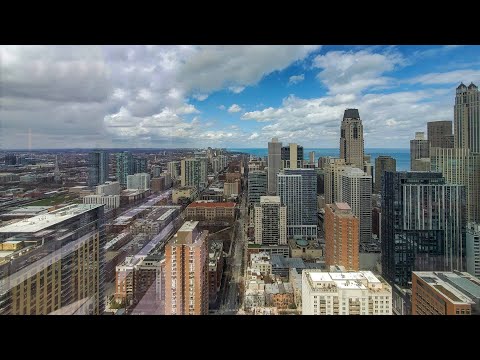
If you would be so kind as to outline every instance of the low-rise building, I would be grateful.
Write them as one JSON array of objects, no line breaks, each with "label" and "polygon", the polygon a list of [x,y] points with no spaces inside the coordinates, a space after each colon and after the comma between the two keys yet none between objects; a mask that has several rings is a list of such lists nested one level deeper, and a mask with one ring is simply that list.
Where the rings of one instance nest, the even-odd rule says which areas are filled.
[{"label": "low-rise building", "polygon": [[316,270],[304,270],[302,274],[302,315],[392,315],[392,287],[369,271],[351,272],[323,272]]},{"label": "low-rise building", "polygon": [[233,202],[206,202],[198,201],[190,204],[186,209],[186,220],[207,221],[226,221],[233,222],[235,219],[235,208],[236,204]]},{"label": "low-rise building", "polygon": [[178,204],[181,198],[182,199],[188,199],[188,201],[193,201],[197,199],[198,195],[197,189],[194,187],[180,187],[182,188],[175,189],[173,190],[172,195],[172,201],[174,204]]},{"label": "low-rise building", "polygon": [[275,307],[278,309],[286,309],[290,307],[295,307],[293,286],[289,283],[276,282],[274,283],[265,285],[265,291],[266,305]]},{"label": "low-rise building", "polygon": [[428,272],[412,271],[412,315],[463,315],[480,314],[480,280],[466,272]]},{"label": "low-rise building", "polygon": [[120,207],[120,195],[90,195],[83,197],[83,204],[104,204],[106,208],[112,209]]},{"label": "low-rise building", "polygon": [[308,240],[304,239],[300,237],[301,238],[294,238],[288,240],[288,244],[290,249],[290,253],[292,258],[300,258],[305,260],[310,261],[318,259],[323,258],[324,254],[323,255],[323,250],[319,243],[316,239]]},{"label": "low-rise building", "polygon": [[256,270],[261,273],[259,274],[271,276],[272,274],[272,265],[270,261],[270,256],[269,254],[265,252],[260,252],[262,253],[255,253],[250,255],[250,263],[251,263],[250,267],[252,270]]}]

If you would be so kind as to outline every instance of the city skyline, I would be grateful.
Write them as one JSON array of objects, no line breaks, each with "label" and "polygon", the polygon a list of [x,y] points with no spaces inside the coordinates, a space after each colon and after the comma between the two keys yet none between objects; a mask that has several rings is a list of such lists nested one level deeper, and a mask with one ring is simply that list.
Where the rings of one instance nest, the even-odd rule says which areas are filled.
[{"label": "city skyline", "polygon": [[453,120],[455,88],[463,81],[465,85],[480,83],[480,48],[476,46],[92,46],[1,46],[2,68],[2,110],[0,114],[2,149],[121,148],[200,148],[204,147],[249,148],[263,147],[274,136],[285,144],[300,141],[305,148],[336,148],[338,141],[342,114],[346,108],[358,108],[364,125],[365,148],[407,148],[413,132],[426,130],[427,121]]}]

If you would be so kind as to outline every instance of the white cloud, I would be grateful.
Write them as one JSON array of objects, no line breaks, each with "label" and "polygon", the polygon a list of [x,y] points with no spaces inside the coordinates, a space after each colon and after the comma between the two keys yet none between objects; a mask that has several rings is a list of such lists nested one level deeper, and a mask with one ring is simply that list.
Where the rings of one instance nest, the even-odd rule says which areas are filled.
[{"label": "white cloud", "polygon": [[192,95],[193,98],[199,101],[203,101],[207,99],[208,98],[208,94],[196,94]]},{"label": "white cloud", "polygon": [[[42,131],[40,139],[56,132],[60,132],[91,135],[75,144],[63,138],[66,146],[91,146],[89,138],[112,139],[120,138],[128,146],[128,136],[136,136],[153,141],[159,136],[159,129],[164,127],[158,120],[167,117],[178,122],[179,129],[172,128],[173,137],[182,135],[194,141],[196,137],[189,138],[189,127],[195,126],[184,122],[183,115],[199,113],[188,101],[189,97],[203,102],[213,92],[224,89],[238,94],[247,86],[256,85],[265,75],[284,69],[294,62],[304,59],[319,46],[126,46],[0,46],[0,58],[2,62],[2,101],[3,110],[0,114],[0,119],[7,124],[9,133],[22,133],[32,127]],[[3,146],[15,145],[15,137],[6,136],[10,142]],[[37,127],[40,119],[50,126]],[[43,146],[52,144],[48,141]],[[150,126],[154,122],[156,127]]]},{"label": "white cloud", "polygon": [[256,133],[252,133],[248,138],[248,140],[254,140],[258,138],[259,138],[259,134],[255,132]]},{"label": "white cloud", "polygon": [[217,107],[219,108],[217,109],[224,110],[226,109],[225,105],[221,105]]},{"label": "white cloud", "polygon": [[423,84],[429,85],[438,84],[459,84],[463,81],[467,86],[471,82],[477,83],[480,82],[480,70],[466,69],[468,70],[457,70],[448,72],[438,73],[429,73],[407,80],[407,82],[414,84],[418,83]]},{"label": "white cloud", "polygon": [[230,86],[228,89],[232,92],[236,94],[240,93],[246,88],[243,86]]},{"label": "white cloud", "polygon": [[233,106],[232,104],[228,110],[229,113],[236,113],[242,111],[242,109],[239,105],[235,104],[233,104]]},{"label": "white cloud", "polygon": [[288,83],[288,85],[296,84],[302,82],[304,79],[304,74],[302,74],[298,75],[290,76]]},{"label": "white cloud", "polygon": [[[276,136],[283,142],[294,141],[301,142],[304,146],[321,147],[338,147],[339,131],[344,110],[348,108],[358,108],[364,125],[364,132],[366,136],[366,147],[405,147],[416,131],[424,131],[426,127],[426,122],[441,119],[451,119],[453,115],[452,90],[447,94],[434,94],[430,91],[413,91],[387,94],[367,94],[362,96],[344,95],[329,96],[315,99],[302,99],[292,95],[284,99],[282,105],[277,108],[270,107],[260,111],[246,112],[241,119],[255,120],[260,123],[269,122],[255,132],[259,135],[255,139],[258,144],[263,144],[270,138]],[[384,142],[387,137],[391,138],[388,143]]]},{"label": "white cloud", "polygon": [[323,69],[317,76],[320,81],[328,88],[329,94],[343,94],[360,93],[369,88],[389,85],[393,79],[383,76],[384,73],[392,71],[397,67],[405,64],[405,60],[399,52],[391,51],[387,51],[383,53],[372,53],[365,50],[355,52],[351,51],[332,51],[314,58],[314,67]]}]

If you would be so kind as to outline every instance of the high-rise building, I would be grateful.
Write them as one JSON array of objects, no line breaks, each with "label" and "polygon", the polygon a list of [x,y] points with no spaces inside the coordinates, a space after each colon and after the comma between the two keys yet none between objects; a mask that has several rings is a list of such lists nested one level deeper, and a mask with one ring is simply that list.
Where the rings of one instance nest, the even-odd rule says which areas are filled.
[{"label": "high-rise building", "polygon": [[431,162],[430,158],[421,158],[413,160],[412,168],[413,170],[411,171],[431,171]]},{"label": "high-rise building", "polygon": [[406,286],[411,280],[411,271],[431,271],[435,270],[444,271],[463,270],[465,266],[465,246],[466,208],[465,187],[461,185],[447,184],[441,173],[431,172],[392,172],[386,171],[384,175],[382,205],[382,271],[385,278],[397,285]]},{"label": "high-rise building", "polygon": [[127,176],[127,189],[132,190],[149,190],[150,188],[150,174],[146,173],[138,173],[136,174]]},{"label": "high-rise building", "polygon": [[17,159],[15,155],[13,154],[6,154],[5,157],[5,165],[16,165],[17,163]]},{"label": "high-rise building", "polygon": [[467,227],[466,234],[466,252],[467,272],[476,277],[480,279],[480,224],[476,223],[469,223]]},{"label": "high-rise building", "polygon": [[372,178],[366,174],[361,170],[357,168],[351,168],[342,173],[341,178],[341,202],[349,204],[349,205],[353,213],[359,220],[359,239],[361,243],[369,243],[372,238]]},{"label": "high-rise building", "polygon": [[341,126],[340,149],[340,158],[345,160],[345,163],[361,169],[363,169],[364,163],[364,150],[363,127],[362,122],[360,118],[358,109],[346,109],[343,118]]},{"label": "high-rise building", "polygon": [[117,181],[122,185],[127,185],[127,175],[133,175],[133,170],[134,172],[132,153],[125,151],[116,155],[116,173]]},{"label": "high-rise building", "polygon": [[316,270],[307,269],[302,271],[302,315],[392,315],[392,288],[384,281],[369,271],[351,272],[323,272]]},{"label": "high-rise building", "polygon": [[452,130],[452,121],[435,121],[433,122],[427,122],[427,136],[430,146],[431,147],[450,148],[454,147],[451,141],[453,135]]},{"label": "high-rise building", "polygon": [[480,154],[471,153],[469,149],[465,148],[435,148],[430,148],[431,164],[431,171],[441,172],[448,183],[455,184],[464,185],[466,190],[467,202],[468,221],[473,222],[480,222]]},{"label": "high-rise building", "polygon": [[200,231],[198,227],[198,221],[190,221],[184,223],[165,248],[165,313],[168,315],[206,315],[208,312],[209,290],[208,283],[208,230]]},{"label": "high-rise building", "polygon": [[282,143],[278,141],[278,138],[272,138],[272,141],[268,143],[268,188],[267,190],[269,195],[277,195],[277,175],[282,165],[282,161],[281,157],[282,153]]},{"label": "high-rise building", "polygon": [[61,314],[102,314],[104,310],[104,279],[105,253],[104,206],[74,204],[54,211],[16,222],[0,228],[0,314],[18,315]]},{"label": "high-rise building", "polygon": [[303,146],[294,143],[290,143],[288,146],[284,146],[281,150],[281,156],[283,168],[289,168],[294,169],[303,167],[303,157],[304,155],[303,150]]},{"label": "high-rise building", "polygon": [[157,165],[154,165],[151,167],[153,178],[157,178],[161,176],[162,172],[161,166]]},{"label": "high-rise building", "polygon": [[205,189],[208,185],[208,158],[203,156],[199,156],[199,157],[194,158],[200,162],[200,189]]},{"label": "high-rise building", "polygon": [[424,136],[424,132],[415,132],[415,139],[410,140],[410,153],[411,163],[410,161],[412,171],[420,171],[422,170],[417,170],[415,165],[414,160],[418,159],[427,158],[429,157],[429,142]]},{"label": "high-rise building", "polygon": [[335,266],[333,265],[343,266],[348,270],[359,271],[359,219],[353,213],[350,206],[346,203],[325,204],[325,262],[327,266]]},{"label": "high-rise building", "polygon": [[323,169],[326,164],[330,162],[330,159],[334,159],[333,157],[329,156],[320,156],[318,160],[318,168]]},{"label": "high-rise building", "polygon": [[134,157],[133,160],[133,174],[142,173],[146,173],[147,171],[147,159],[145,158]]},{"label": "high-rise building", "polygon": [[341,174],[348,169],[353,167],[345,164],[345,159],[338,159],[330,158],[324,166],[324,183],[325,201],[327,204],[341,201]]},{"label": "high-rise building", "polygon": [[192,158],[188,158],[190,159],[185,159],[181,161],[181,187],[187,186],[191,186],[195,187],[198,191],[200,190],[201,176],[201,163],[198,159]]},{"label": "high-rise building", "polygon": [[315,151],[311,151],[310,153],[309,151],[309,164],[311,165],[315,165]]},{"label": "high-rise building", "polygon": [[252,170],[254,171],[249,171],[248,176],[248,202],[250,206],[260,202],[260,196],[267,196],[267,172],[258,170]]},{"label": "high-rise building", "polygon": [[456,148],[469,148],[472,153],[480,153],[480,94],[477,86],[472,83],[467,87],[462,82],[457,88],[454,109],[454,143]]},{"label": "high-rise building", "polygon": [[480,314],[480,280],[465,272],[442,272],[438,271],[430,272],[413,271],[412,276],[412,315],[476,315]]},{"label": "high-rise building", "polygon": [[99,185],[104,183],[108,180],[109,176],[109,152],[102,150],[94,150],[89,154],[88,167],[89,171],[88,184],[91,187]]},{"label": "high-rise building", "polygon": [[375,163],[375,180],[374,185],[375,193],[380,193],[381,189],[383,173],[386,171],[391,171],[396,172],[396,160],[390,156],[381,155],[376,158]]},{"label": "high-rise building", "polygon": [[272,245],[284,245],[287,243],[286,230],[286,206],[281,204],[280,197],[278,196],[262,196],[259,203],[255,205],[255,244]]},{"label": "high-rise building", "polygon": [[172,179],[176,179],[180,176],[181,172],[181,162],[179,161],[172,161],[167,163],[167,172],[171,174]]},{"label": "high-rise building", "polygon": [[316,185],[317,178],[315,169],[301,168],[303,169],[285,169],[277,176],[278,180],[277,190],[282,204],[287,206],[287,237],[299,236],[316,239],[317,235],[317,204],[316,197],[317,183]]}]

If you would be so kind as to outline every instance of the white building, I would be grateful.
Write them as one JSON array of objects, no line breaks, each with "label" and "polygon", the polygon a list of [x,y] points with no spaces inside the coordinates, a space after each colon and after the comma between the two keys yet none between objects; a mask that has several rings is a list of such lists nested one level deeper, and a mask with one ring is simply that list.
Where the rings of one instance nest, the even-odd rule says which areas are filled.
[{"label": "white building", "polygon": [[476,277],[480,279],[480,224],[473,223],[469,223],[467,227],[466,238],[466,252],[467,272]]},{"label": "white building", "polygon": [[99,195],[120,195],[121,187],[119,182],[107,182],[104,184],[96,186],[96,194]]},{"label": "white building", "polygon": [[255,244],[276,245],[282,245],[287,243],[286,236],[286,230],[287,222],[286,218],[287,214],[286,206],[281,204],[279,196],[260,196],[260,203],[255,206]]},{"label": "white building", "polygon": [[392,315],[392,291],[391,286],[380,280],[370,271],[350,272],[323,272],[316,270],[304,270],[302,274],[302,315]]},{"label": "white building", "polygon": [[146,173],[138,173],[136,174],[127,176],[127,189],[130,190],[149,190],[150,188],[150,174]]},{"label": "white building", "polygon": [[88,195],[84,197],[83,198],[83,204],[104,204],[106,208],[110,208],[111,209],[120,207],[120,195]]},{"label": "white building", "polygon": [[269,254],[265,252],[260,252],[262,253],[252,253],[251,256],[251,269],[260,272],[260,274],[265,275],[272,275],[272,265],[270,261],[270,256]]}]

